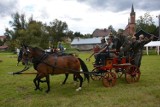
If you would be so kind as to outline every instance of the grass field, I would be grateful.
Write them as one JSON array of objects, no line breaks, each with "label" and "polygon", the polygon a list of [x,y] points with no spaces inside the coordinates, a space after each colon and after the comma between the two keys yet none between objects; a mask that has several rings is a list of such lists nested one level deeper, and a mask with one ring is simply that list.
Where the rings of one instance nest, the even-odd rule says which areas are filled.
[{"label": "grass field", "polygon": [[[102,85],[102,81],[95,81],[91,80],[89,84],[85,81],[82,89],[79,93],[75,91],[76,88],[73,82],[71,74],[66,84],[62,86],[61,83],[64,79],[64,75],[59,75],[51,76],[51,91],[47,94],[45,91],[47,87],[46,84],[40,84],[44,91],[34,91],[34,87],[33,80],[36,75],[10,75],[7,73],[17,71],[22,69],[23,65],[16,66],[17,61],[16,55],[9,53],[0,53],[0,59],[3,62],[0,62],[0,107],[160,107],[160,56],[156,55],[149,55],[151,56],[144,55],[142,60],[141,73],[141,77],[139,82],[132,84],[127,84],[124,77],[118,79],[116,85],[110,88],[106,88]],[[90,53],[79,53],[79,57],[84,60],[92,54]],[[91,61],[86,63],[90,71],[92,70],[92,66],[93,58]],[[30,68],[27,72],[35,72],[34,68]]]}]

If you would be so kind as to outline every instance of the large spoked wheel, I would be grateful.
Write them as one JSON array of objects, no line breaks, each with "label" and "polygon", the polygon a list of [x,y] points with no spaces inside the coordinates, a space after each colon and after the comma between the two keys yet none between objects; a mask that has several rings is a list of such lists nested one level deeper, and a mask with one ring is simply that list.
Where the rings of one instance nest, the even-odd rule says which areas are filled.
[{"label": "large spoked wheel", "polygon": [[115,85],[116,84],[116,80],[117,78],[115,73],[113,72],[106,72],[102,80],[103,85],[106,87],[111,87]]},{"label": "large spoked wheel", "polygon": [[125,78],[127,82],[127,83],[131,83],[138,82],[140,78],[140,73],[141,75],[139,68],[137,66],[133,65],[129,66],[128,66],[126,70],[125,77]]},{"label": "large spoked wheel", "polygon": [[91,72],[91,75],[90,76],[92,80],[101,80],[102,78],[103,73],[99,72],[98,73],[98,68],[94,68]]},{"label": "large spoked wheel", "polygon": [[124,73],[124,69],[116,68],[115,70],[117,77],[117,78],[121,78],[122,77]]}]

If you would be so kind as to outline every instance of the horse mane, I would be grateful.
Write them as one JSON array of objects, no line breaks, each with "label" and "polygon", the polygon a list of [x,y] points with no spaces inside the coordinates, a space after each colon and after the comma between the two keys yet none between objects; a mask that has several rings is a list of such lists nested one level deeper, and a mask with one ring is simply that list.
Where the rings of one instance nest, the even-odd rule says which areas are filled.
[{"label": "horse mane", "polygon": [[45,52],[42,48],[29,46],[27,47],[31,49],[34,51]]},{"label": "horse mane", "polygon": [[46,52],[44,50],[38,47],[34,47],[33,50],[35,51]]}]

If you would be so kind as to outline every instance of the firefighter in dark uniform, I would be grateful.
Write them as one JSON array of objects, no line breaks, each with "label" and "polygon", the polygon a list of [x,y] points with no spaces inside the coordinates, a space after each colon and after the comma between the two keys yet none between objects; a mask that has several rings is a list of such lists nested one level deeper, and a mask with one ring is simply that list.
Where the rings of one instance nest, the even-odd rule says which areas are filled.
[{"label": "firefighter in dark uniform", "polygon": [[115,57],[115,54],[116,50],[114,45],[112,41],[112,39],[110,36],[108,39],[107,37],[107,42],[97,54],[97,59],[96,57],[95,65],[102,65],[100,64],[105,65],[106,58],[111,58]]},{"label": "firefighter in dark uniform", "polygon": [[133,50],[134,54],[133,56],[134,60],[134,65],[137,65],[135,66],[140,67],[141,65],[141,60],[142,58],[144,45],[148,43],[152,40],[154,36],[152,35],[149,39],[148,37],[144,37],[144,35],[140,35],[138,40],[135,41],[133,45],[134,51]]}]

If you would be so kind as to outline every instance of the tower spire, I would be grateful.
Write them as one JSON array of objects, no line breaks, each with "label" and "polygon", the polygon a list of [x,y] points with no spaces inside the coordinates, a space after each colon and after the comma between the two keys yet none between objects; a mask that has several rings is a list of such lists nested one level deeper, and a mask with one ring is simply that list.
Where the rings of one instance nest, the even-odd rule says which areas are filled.
[{"label": "tower spire", "polygon": [[130,15],[132,15],[130,16],[135,15],[133,4],[132,5],[132,6]]},{"label": "tower spire", "polygon": [[132,3],[132,8],[131,12],[134,12],[134,8]]}]

